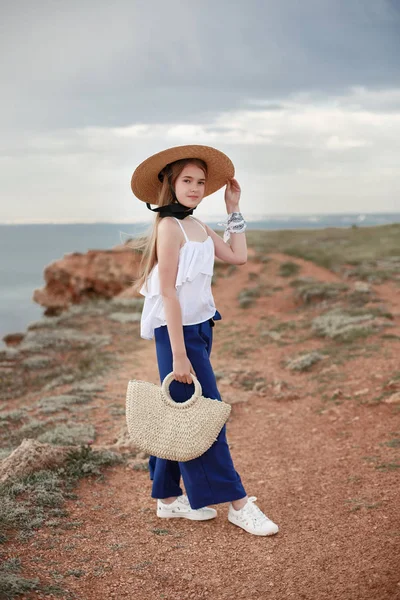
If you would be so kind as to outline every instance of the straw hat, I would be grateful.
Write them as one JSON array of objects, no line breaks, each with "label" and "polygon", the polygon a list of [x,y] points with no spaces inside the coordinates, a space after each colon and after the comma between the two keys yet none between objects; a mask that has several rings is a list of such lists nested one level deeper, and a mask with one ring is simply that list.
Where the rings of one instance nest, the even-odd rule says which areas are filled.
[{"label": "straw hat", "polygon": [[157,204],[162,185],[158,177],[159,173],[166,165],[181,159],[192,158],[197,158],[203,160],[207,165],[207,173],[206,188],[204,197],[214,193],[226,184],[228,180],[234,177],[234,166],[231,160],[222,152],[212,147],[201,145],[185,145],[169,148],[151,156],[141,163],[135,170],[132,176],[131,183],[131,187],[134,194],[139,200],[152,204]]}]

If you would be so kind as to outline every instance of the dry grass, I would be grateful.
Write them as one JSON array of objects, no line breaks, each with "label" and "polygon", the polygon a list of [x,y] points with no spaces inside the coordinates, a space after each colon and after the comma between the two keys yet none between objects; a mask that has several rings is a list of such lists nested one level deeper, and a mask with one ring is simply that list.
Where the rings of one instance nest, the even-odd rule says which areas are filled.
[{"label": "dry grass", "polygon": [[[373,271],[379,271],[379,277],[393,277],[398,268],[398,263],[392,257],[400,257],[400,223],[385,226],[342,229],[338,228],[331,228],[315,230],[249,231],[247,235],[248,245],[256,251],[255,261],[259,261],[269,253],[278,252],[284,253],[290,256],[302,258],[334,271],[339,271],[343,266],[348,265],[358,266],[358,271],[353,275],[358,278],[366,278]],[[378,260],[392,258],[381,267],[377,264]],[[364,264],[364,273],[361,269]]]},{"label": "dry grass", "polygon": [[65,499],[73,497],[72,491],[78,480],[84,477],[91,476],[102,477],[101,467],[117,464],[125,460],[121,455],[108,451],[94,451],[88,446],[79,446],[75,451],[71,451],[65,464],[54,470],[42,470],[21,478],[17,478],[0,485],[0,528],[4,533],[0,542],[5,543],[7,539],[6,532],[10,530],[22,540],[33,536],[35,530],[45,524],[48,519],[64,517],[68,515],[63,509]]}]

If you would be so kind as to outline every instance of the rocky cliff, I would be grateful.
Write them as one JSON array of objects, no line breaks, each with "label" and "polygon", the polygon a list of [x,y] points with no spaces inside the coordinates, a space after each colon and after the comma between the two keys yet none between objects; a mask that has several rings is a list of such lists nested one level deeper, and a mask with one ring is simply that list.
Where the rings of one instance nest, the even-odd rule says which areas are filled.
[{"label": "rocky cliff", "polygon": [[134,297],[139,295],[132,291],[132,285],[137,273],[141,255],[130,248],[126,243],[107,250],[90,250],[86,253],[77,252],[65,255],[62,259],[57,260],[46,267],[44,272],[45,286],[34,291],[33,300],[45,308],[45,315],[51,315],[58,314],[73,304],[77,304],[97,298],[111,298],[121,294],[126,297]]}]

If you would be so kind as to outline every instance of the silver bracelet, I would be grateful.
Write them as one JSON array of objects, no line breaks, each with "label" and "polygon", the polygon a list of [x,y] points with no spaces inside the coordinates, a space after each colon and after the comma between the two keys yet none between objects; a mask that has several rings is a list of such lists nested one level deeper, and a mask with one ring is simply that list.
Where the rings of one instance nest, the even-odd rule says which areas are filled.
[{"label": "silver bracelet", "polygon": [[221,226],[225,226],[225,230],[223,238],[223,241],[226,242],[230,239],[230,233],[241,233],[246,230],[247,224],[243,217],[243,215],[239,212],[233,212],[229,214],[226,222],[219,223],[217,224]]}]

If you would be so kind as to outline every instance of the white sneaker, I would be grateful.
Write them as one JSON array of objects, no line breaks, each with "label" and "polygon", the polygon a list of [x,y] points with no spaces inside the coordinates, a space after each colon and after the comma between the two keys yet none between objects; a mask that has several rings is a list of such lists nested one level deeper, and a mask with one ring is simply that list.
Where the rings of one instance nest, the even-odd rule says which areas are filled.
[{"label": "white sneaker", "polygon": [[192,509],[186,495],[178,496],[175,501],[169,504],[165,504],[159,498],[157,501],[157,516],[161,518],[184,518],[192,520],[207,520],[215,518],[217,515],[217,511],[210,507],[204,507],[197,509]]},{"label": "white sneaker", "polygon": [[266,536],[276,534],[279,530],[278,526],[263,513],[255,503],[258,498],[253,496],[248,498],[246,505],[241,510],[235,510],[231,504],[229,505],[228,516],[228,520],[232,523],[242,528],[248,532],[255,535]]}]

